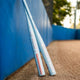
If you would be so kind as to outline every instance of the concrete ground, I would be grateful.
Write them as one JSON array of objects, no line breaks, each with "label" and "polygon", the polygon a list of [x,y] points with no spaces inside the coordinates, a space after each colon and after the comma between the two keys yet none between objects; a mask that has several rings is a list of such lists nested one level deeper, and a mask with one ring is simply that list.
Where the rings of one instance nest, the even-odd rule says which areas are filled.
[{"label": "concrete ground", "polygon": [[[80,41],[78,40],[75,40],[71,41],[55,41],[50,44],[47,48],[53,63],[55,67],[57,73],[56,76],[49,76],[48,70],[47,69],[45,65],[45,62],[44,64],[46,75],[45,77],[39,77],[38,74],[35,62],[35,60],[33,59],[27,64],[23,67],[7,78],[6,80],[80,80]],[[44,60],[43,61],[44,63]]]}]

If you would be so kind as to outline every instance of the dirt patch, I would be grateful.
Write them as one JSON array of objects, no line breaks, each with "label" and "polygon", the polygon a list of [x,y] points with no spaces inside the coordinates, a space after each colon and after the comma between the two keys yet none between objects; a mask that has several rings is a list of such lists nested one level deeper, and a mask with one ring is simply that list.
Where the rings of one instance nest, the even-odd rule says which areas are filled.
[{"label": "dirt patch", "polygon": [[7,78],[6,80],[80,80],[80,50],[79,52],[80,48],[80,41],[74,40],[76,41],[56,41],[51,43],[47,48],[50,55],[53,63],[55,67],[57,73],[56,76],[49,76],[49,75],[48,71],[44,62],[44,59],[43,61],[45,69],[46,75],[45,77],[38,77],[38,74],[34,58],[32,61],[31,61],[20,70],[16,72],[15,73],[15,74]]}]

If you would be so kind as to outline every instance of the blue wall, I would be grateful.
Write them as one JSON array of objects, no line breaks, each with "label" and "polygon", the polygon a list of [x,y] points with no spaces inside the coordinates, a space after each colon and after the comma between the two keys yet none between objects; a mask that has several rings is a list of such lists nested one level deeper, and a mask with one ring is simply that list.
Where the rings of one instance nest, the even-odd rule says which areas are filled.
[{"label": "blue wall", "polygon": [[77,29],[76,34],[76,39],[79,40],[80,40],[80,29]]},{"label": "blue wall", "polygon": [[72,40],[76,39],[76,29],[72,29],[61,27],[63,26],[60,26],[56,25],[58,26],[52,25],[53,31],[53,40]]},{"label": "blue wall", "polygon": [[61,26],[58,26],[52,25],[53,33],[53,40],[79,40],[80,38],[80,30],[78,29],[73,29],[65,28]]},{"label": "blue wall", "polygon": [[53,39],[51,40],[80,40],[80,29],[75,29],[65,28],[61,26],[56,25],[52,25],[52,28],[53,32],[52,30],[53,34]]},{"label": "blue wall", "polygon": [[[33,54],[33,52],[30,39],[28,30],[28,26],[26,18],[24,11],[24,6],[23,8],[22,0],[0,0],[0,80],[4,80],[2,79],[5,78],[12,73],[18,69],[34,57]],[[46,45],[47,46],[52,40],[52,28],[49,21],[46,11],[41,0],[27,0],[28,5],[32,14],[33,18],[35,22],[38,27],[37,27]]]}]

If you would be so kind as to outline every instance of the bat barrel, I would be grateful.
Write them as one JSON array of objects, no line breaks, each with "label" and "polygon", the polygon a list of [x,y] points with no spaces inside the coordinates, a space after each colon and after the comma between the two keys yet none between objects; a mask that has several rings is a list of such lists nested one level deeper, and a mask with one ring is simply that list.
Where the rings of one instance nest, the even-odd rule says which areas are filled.
[{"label": "bat barrel", "polygon": [[43,40],[39,32],[38,31],[33,19],[27,4],[26,1],[27,0],[23,0],[24,5],[26,9],[26,11],[28,15],[32,25],[36,38],[39,46],[44,59],[50,73],[50,75],[56,75],[56,72],[53,65],[47,50]]},{"label": "bat barrel", "polygon": [[34,53],[34,55],[37,67],[39,74],[39,76],[44,76],[45,74],[44,68],[42,62],[39,49],[38,46],[34,32],[31,24],[28,16],[26,11],[25,11],[27,18],[28,23],[29,27],[28,25],[29,29],[30,35],[31,40]]}]

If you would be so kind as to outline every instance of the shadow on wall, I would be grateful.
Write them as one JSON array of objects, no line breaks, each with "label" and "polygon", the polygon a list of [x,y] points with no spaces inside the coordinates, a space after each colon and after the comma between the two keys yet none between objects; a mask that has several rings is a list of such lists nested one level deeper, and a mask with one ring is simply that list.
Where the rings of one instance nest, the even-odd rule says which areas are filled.
[{"label": "shadow on wall", "polygon": [[61,26],[56,25],[58,26],[54,25],[52,25],[53,33],[53,40],[80,40],[80,29],[73,29],[65,28]]}]

